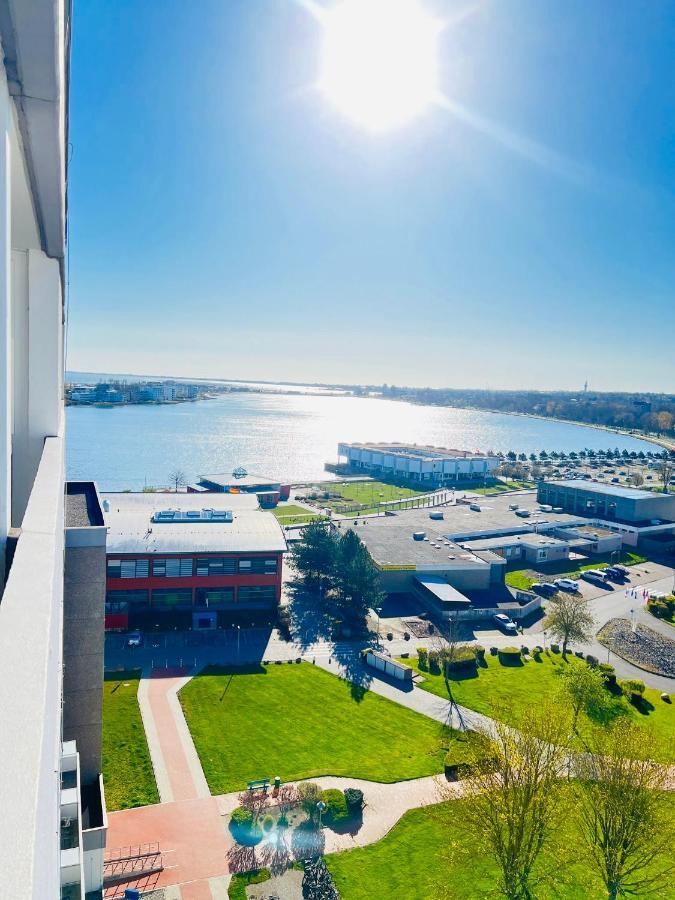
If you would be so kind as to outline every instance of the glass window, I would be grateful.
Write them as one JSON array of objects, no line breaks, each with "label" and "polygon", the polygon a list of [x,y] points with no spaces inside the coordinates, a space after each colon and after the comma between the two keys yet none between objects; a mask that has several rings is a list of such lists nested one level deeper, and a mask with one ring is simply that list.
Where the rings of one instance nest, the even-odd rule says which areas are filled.
[{"label": "glass window", "polygon": [[209,557],[205,558],[197,559],[196,566],[196,575],[210,577],[224,575],[232,575],[236,574],[237,568],[237,561],[235,557]]},{"label": "glass window", "polygon": [[157,577],[177,578],[180,577],[191,577],[193,573],[193,562],[191,558],[168,557],[170,558],[161,558],[153,560],[153,575]]},{"label": "glass window", "polygon": [[244,558],[239,560],[239,569],[241,574],[275,574],[277,570],[277,557],[271,557],[267,558],[263,557],[254,557],[252,558]]},{"label": "glass window", "polygon": [[239,603],[274,603],[276,600],[276,589],[273,584],[268,586],[247,586],[239,587],[237,597]]},{"label": "glass window", "polygon": [[203,609],[223,607],[234,604],[234,588],[230,587],[221,587],[219,588],[197,588],[195,596],[195,606]]},{"label": "glass window", "polygon": [[153,608],[162,608],[171,609],[192,607],[192,593],[191,589],[170,588],[160,589],[153,590],[151,599]]},{"label": "glass window", "polygon": [[107,574],[109,578],[143,578],[148,577],[149,571],[149,561],[146,559],[112,559],[107,561]]},{"label": "glass window", "polygon": [[146,590],[121,590],[117,591],[108,591],[106,594],[105,608],[107,612],[114,612],[116,605],[120,607],[119,611],[123,611],[121,607],[130,606],[136,609],[143,608],[147,608],[149,599],[149,592]]}]

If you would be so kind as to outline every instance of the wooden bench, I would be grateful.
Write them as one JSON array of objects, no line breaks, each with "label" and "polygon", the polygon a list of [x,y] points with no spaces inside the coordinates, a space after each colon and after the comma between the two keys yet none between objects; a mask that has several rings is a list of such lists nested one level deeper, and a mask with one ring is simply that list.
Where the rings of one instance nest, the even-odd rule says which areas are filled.
[{"label": "wooden bench", "polygon": [[255,789],[260,789],[266,794],[268,790],[270,782],[268,778],[262,779],[250,781],[247,783],[248,791],[252,793]]}]

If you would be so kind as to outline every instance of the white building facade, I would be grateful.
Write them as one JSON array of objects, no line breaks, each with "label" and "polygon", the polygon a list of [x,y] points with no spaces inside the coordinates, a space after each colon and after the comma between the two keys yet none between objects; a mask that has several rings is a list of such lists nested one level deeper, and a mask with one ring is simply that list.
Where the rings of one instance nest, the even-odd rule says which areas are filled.
[{"label": "white building facade", "polygon": [[373,443],[339,443],[338,448],[339,463],[355,471],[361,470],[366,474],[400,477],[412,481],[427,482],[431,485],[444,485],[486,479],[499,464],[501,459],[478,453],[437,447],[407,444]]},{"label": "white building facade", "polygon": [[[83,897],[85,875],[77,749],[73,742],[62,744],[62,713],[64,557],[64,447],[63,360],[66,206],[67,95],[70,22],[70,0],[0,0],[0,38],[3,60],[0,70],[0,714],[0,795],[4,803],[0,826],[0,896],[42,900]],[[101,887],[97,865],[89,872],[88,886]]]}]

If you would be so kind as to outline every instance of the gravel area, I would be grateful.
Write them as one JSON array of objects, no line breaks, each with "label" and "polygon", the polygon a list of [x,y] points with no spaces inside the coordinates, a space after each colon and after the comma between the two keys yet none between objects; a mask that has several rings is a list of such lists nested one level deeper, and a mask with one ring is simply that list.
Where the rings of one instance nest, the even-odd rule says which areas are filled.
[{"label": "gravel area", "polygon": [[295,869],[290,869],[280,875],[274,876],[265,882],[246,886],[246,895],[249,900],[302,900],[303,895],[302,890],[303,872]]},{"label": "gravel area", "polygon": [[638,624],[636,632],[632,632],[630,620],[623,618],[615,618],[608,621],[598,634],[598,641],[620,657],[647,671],[670,677],[675,677],[675,641],[642,624]]}]

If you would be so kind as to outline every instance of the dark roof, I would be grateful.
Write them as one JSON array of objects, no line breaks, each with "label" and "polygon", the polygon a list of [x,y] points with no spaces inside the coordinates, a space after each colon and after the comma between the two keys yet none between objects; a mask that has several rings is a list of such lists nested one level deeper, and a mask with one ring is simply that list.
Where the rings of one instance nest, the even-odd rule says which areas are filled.
[{"label": "dark roof", "polygon": [[96,488],[93,482],[66,482],[65,509],[65,527],[70,528],[79,528],[105,525],[97,493]]}]

